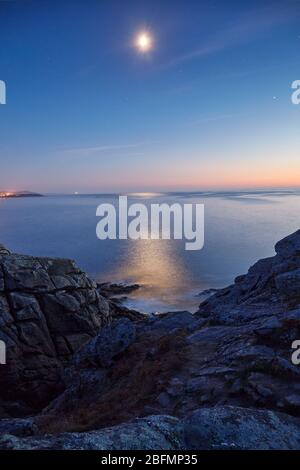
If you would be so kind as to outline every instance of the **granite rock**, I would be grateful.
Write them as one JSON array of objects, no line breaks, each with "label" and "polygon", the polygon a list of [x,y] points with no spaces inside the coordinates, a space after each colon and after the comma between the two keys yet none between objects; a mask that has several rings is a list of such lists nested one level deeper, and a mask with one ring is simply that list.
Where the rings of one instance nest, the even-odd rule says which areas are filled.
[{"label": "granite rock", "polygon": [[111,317],[108,301],[98,293],[96,284],[87,277],[71,260],[43,258],[12,254],[1,245],[0,250],[0,340],[5,341],[7,352],[7,364],[1,366],[0,385],[0,397],[2,401],[2,408],[5,409],[5,402],[22,401],[24,413],[39,409],[63,389],[62,377],[63,367],[81,346],[98,334],[102,327],[110,323]]}]

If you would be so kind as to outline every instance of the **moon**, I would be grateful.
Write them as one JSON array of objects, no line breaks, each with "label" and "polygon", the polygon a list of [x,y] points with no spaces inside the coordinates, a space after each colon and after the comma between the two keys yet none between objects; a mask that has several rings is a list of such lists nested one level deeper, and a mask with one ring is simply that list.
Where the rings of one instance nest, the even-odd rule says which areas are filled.
[{"label": "moon", "polygon": [[153,39],[149,33],[147,32],[142,32],[137,35],[135,44],[137,48],[141,53],[145,53],[151,50],[153,46]]}]

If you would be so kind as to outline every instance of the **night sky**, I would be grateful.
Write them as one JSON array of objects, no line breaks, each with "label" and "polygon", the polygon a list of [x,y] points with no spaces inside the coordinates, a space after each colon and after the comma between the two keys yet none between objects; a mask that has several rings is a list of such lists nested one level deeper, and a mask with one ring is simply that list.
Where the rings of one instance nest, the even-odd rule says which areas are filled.
[{"label": "night sky", "polygon": [[[191,1],[46,0],[0,1],[0,79],[7,83],[7,105],[0,105],[0,189],[48,192],[101,192],[224,189],[300,186],[300,107],[291,103],[291,83],[300,77],[300,1]],[[136,35],[145,31],[152,36],[154,48],[142,54],[135,46]]]}]

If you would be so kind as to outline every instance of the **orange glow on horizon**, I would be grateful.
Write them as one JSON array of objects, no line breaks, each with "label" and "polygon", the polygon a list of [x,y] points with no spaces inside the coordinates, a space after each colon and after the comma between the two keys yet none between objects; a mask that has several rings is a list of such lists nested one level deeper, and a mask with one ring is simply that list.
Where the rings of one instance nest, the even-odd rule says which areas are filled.
[{"label": "orange glow on horizon", "polygon": [[[234,190],[247,189],[295,188],[300,187],[300,166],[288,168],[271,168],[268,166],[262,166],[254,170],[249,168],[237,168],[233,170],[231,166],[226,168],[222,166],[217,169],[213,168],[197,169],[190,170],[190,167],[182,168],[177,168],[166,172],[162,171],[154,177],[150,171],[146,174],[142,171],[130,174],[125,178],[115,179],[111,182],[115,188],[125,189],[134,188],[129,192],[145,192],[154,191],[194,189],[203,190],[230,189]],[[99,187],[103,186],[99,181]]]},{"label": "orange glow on horizon", "polygon": [[[21,181],[20,186],[29,186],[31,190],[44,193],[49,192],[74,193],[74,190],[81,193],[100,192],[148,193],[170,191],[204,191],[256,189],[293,189],[300,188],[300,164],[298,156],[294,155],[285,157],[280,155],[270,155],[258,156],[249,162],[249,158],[232,156],[230,162],[213,155],[205,157],[187,156],[184,165],[179,155],[168,155],[158,162],[154,161],[145,165],[144,161],[136,161],[134,167],[121,164],[117,173],[111,167],[92,172],[89,165],[81,169],[80,176],[75,173],[70,181],[68,174],[62,172],[60,178],[56,180],[55,187],[51,187],[46,178],[39,181],[39,187],[33,186],[27,181]],[[8,190],[1,192],[14,194],[16,191]]]}]

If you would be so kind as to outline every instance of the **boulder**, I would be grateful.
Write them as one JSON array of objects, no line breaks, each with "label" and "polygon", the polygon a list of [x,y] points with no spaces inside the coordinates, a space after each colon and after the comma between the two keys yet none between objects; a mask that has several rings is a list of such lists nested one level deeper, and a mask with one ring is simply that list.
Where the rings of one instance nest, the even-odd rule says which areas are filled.
[{"label": "boulder", "polygon": [[142,419],[137,419],[131,422],[110,428],[84,433],[68,433],[35,437],[17,437],[10,434],[5,434],[0,437],[0,449],[11,450],[115,450],[178,450],[182,448],[182,427],[177,418],[166,416],[153,416]]},{"label": "boulder", "polygon": [[107,388],[109,394],[110,383],[108,379],[109,372],[113,369],[113,362],[114,358],[121,355],[135,341],[136,329],[135,324],[127,318],[114,320],[112,324],[103,328],[97,336],[89,341],[75,353],[69,365],[64,372],[65,391],[49,404],[44,410],[44,414],[59,413],[70,413],[78,407],[84,406],[88,406],[96,400]]},{"label": "boulder", "polygon": [[277,242],[275,246],[275,250],[279,257],[283,259],[285,261],[290,258],[299,257],[300,255],[300,228],[299,230]]},{"label": "boulder", "polygon": [[96,284],[87,277],[72,260],[43,258],[12,254],[1,245],[0,250],[0,340],[5,341],[7,352],[7,365],[1,365],[0,384],[1,413],[5,416],[5,409],[12,409],[9,403],[13,401],[21,403],[19,407],[25,414],[41,408],[63,389],[62,375],[64,366],[81,346],[98,334],[102,327],[110,323],[111,315],[108,301],[99,294]]},{"label": "boulder", "polygon": [[184,420],[184,439],[186,448],[190,450],[300,450],[300,420],[291,417],[287,415],[266,410],[262,410],[243,408],[231,406],[222,406],[224,407],[206,408],[200,409],[195,411]]},{"label": "boulder", "polygon": [[9,434],[20,437],[32,436],[33,435],[38,434],[39,430],[34,418],[26,418],[22,419],[4,419],[0,420],[0,435]]},{"label": "boulder", "polygon": [[128,319],[124,318],[113,322],[110,326],[104,327],[97,336],[83,346],[74,356],[72,362],[77,367],[88,367],[92,366],[109,367],[112,363],[113,358],[127,349],[130,344],[132,344],[135,339],[136,332],[136,328],[134,323]]}]

